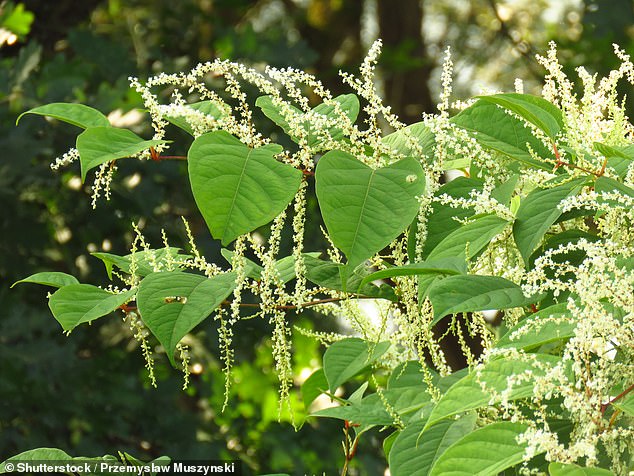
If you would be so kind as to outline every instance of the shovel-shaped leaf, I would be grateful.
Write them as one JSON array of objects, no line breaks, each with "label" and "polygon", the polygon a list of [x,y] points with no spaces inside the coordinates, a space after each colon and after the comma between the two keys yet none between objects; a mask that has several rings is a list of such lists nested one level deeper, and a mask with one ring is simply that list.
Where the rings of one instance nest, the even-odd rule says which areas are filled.
[{"label": "shovel-shaped leaf", "polygon": [[373,170],[346,152],[330,151],[320,159],[316,168],[316,191],[322,215],[332,241],[347,256],[349,272],[386,246],[401,233],[412,221],[418,212],[419,206],[417,198],[425,190],[425,179],[423,171],[418,161],[412,158],[407,158],[383,168]]},{"label": "shovel-shaped leaf", "polygon": [[195,140],[189,150],[188,157],[188,167],[191,186],[195,200],[214,238],[220,239],[225,246],[238,237],[268,223],[286,208],[293,199],[300,186],[302,172],[287,164],[277,161],[274,156],[282,150],[280,146],[271,144],[256,148],[250,148],[228,133],[221,130],[202,135]]},{"label": "shovel-shaped leaf", "polygon": [[174,353],[177,345],[184,336],[211,314],[233,290],[235,286],[235,273],[228,273],[209,278],[203,276],[177,271],[150,274],[140,282],[137,297],[137,305],[143,321],[164,347],[171,362],[174,366]]}]

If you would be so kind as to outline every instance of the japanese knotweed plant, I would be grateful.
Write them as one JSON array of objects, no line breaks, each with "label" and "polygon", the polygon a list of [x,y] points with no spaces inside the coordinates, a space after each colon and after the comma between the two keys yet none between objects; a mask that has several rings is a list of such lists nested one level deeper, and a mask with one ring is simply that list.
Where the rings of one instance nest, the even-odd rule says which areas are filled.
[{"label": "japanese knotweed plant", "polygon": [[[481,96],[450,107],[452,64],[447,51],[439,113],[407,127],[390,112],[375,88],[374,70],[381,44],[376,41],[357,76],[341,74],[352,93],[335,97],[312,75],[293,69],[255,69],[220,60],[199,65],[187,74],[160,74],[144,82],[132,77],[131,86],[142,95],[155,135],[147,141],[128,130],[113,127],[102,113],[78,104],[51,104],[27,111],[69,122],[83,128],[75,147],[55,162],[54,168],[79,160],[82,180],[94,170],[93,202],[106,195],[119,159],[186,160],[192,194],[213,238],[221,242],[226,263],[211,262],[198,252],[186,221],[188,243],[151,249],[138,228],[128,256],[94,253],[106,266],[112,285],[100,288],[61,273],[40,273],[21,280],[59,288],[49,297],[49,307],[65,332],[116,311],[122,313],[141,345],[151,376],[156,349],[188,374],[189,357],[181,339],[210,317],[220,338],[228,391],[231,380],[233,333],[238,320],[257,317],[269,321],[282,405],[293,387],[291,333],[295,317],[309,307],[352,329],[353,337],[299,329],[327,346],[322,365],[301,386],[306,408],[322,393],[337,404],[312,414],[344,420],[344,474],[362,434],[375,426],[393,430],[383,445],[392,475],[627,474],[634,466],[634,419],[634,130],[615,87],[623,79],[634,85],[634,67],[626,53],[614,47],[622,66],[601,80],[578,68],[580,95],[557,61],[555,46],[540,61],[547,71],[542,97],[524,94],[519,79],[514,92]],[[293,142],[287,150],[259,132],[253,124],[255,106]],[[185,157],[169,156],[168,123],[181,128],[195,138]],[[304,249],[304,225],[323,219],[324,249]],[[468,363],[464,369],[451,368],[443,340],[451,334]],[[293,252],[282,256],[280,242],[283,227],[293,228]],[[313,182],[321,217],[307,210],[307,192]],[[349,390],[360,372],[369,379],[350,394],[334,395],[345,382]],[[443,181],[446,170],[462,171],[458,179]],[[375,318],[365,311],[368,301],[373,303]],[[374,391],[364,396],[370,382]]]}]

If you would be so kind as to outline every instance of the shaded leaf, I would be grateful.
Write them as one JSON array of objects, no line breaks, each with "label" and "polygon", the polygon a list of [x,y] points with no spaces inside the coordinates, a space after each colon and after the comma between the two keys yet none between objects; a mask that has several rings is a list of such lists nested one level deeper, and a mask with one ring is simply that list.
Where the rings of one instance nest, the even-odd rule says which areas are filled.
[{"label": "shaded leaf", "polygon": [[424,275],[428,274],[435,275],[457,275],[466,273],[466,266],[464,261],[459,258],[449,257],[451,258],[430,259],[420,263],[413,263],[401,266],[397,266],[375,272],[363,278],[360,284],[361,287],[368,283],[376,280],[400,276]]},{"label": "shaded leaf", "polygon": [[472,431],[475,425],[475,415],[467,415],[457,420],[445,420],[423,432],[425,421],[422,420],[409,425],[400,433],[393,445],[389,455],[389,461],[390,473],[394,476],[427,476],[436,460],[441,456],[448,447],[461,438]]},{"label": "shaded leaf", "polygon": [[378,287],[370,283],[362,284],[362,280],[366,277],[369,271],[366,267],[362,265],[355,269],[351,276],[345,277],[345,265],[328,261],[321,260],[311,256],[305,256],[305,262],[307,270],[306,276],[309,281],[316,284],[320,287],[353,293],[363,296],[367,296],[396,301],[397,298],[391,286],[384,284]]},{"label": "shaded leaf", "polygon": [[504,230],[509,222],[504,219],[492,214],[479,217],[468,223],[461,226],[452,232],[441,241],[430,253],[427,257],[428,260],[434,260],[444,258],[460,257],[469,260],[478,255],[478,253],[488,246],[492,239]]},{"label": "shaded leaf", "polygon": [[522,462],[527,445],[517,443],[516,438],[528,429],[528,425],[523,423],[497,422],[478,429],[468,434],[453,444],[437,459],[430,472],[430,476],[450,475],[455,476],[497,476],[501,471],[514,466]]},{"label": "shaded leaf", "polygon": [[577,324],[575,322],[567,309],[566,303],[561,303],[549,307],[531,315],[517,324],[498,340],[495,347],[500,348],[507,348],[509,347],[526,350],[530,350],[550,342],[567,339],[573,336]]},{"label": "shaded leaf", "polygon": [[[444,394],[433,409],[426,426],[430,427],[445,418],[467,411],[499,403],[504,391],[505,398],[509,401],[530,397],[534,390],[534,383],[532,378],[517,379],[516,383],[509,389],[509,377],[518,375],[531,376],[543,376],[547,370],[562,360],[558,357],[545,354],[530,354],[523,358],[503,357],[486,363],[477,367],[464,377],[452,385]],[[483,390],[484,385],[487,391]]]},{"label": "shaded leaf", "polygon": [[614,472],[601,468],[593,468],[583,467],[573,464],[566,464],[554,462],[549,464],[548,469],[550,475],[553,476],[614,476]]},{"label": "shaded leaf", "polygon": [[382,141],[398,154],[400,154],[405,157],[412,157],[421,159],[420,154],[416,152],[416,146],[412,146],[412,142],[415,143],[428,158],[424,161],[429,163],[433,158],[435,143],[435,137],[432,131],[422,122],[418,122],[383,137]]},{"label": "shaded leaf", "polygon": [[520,204],[513,227],[514,240],[526,264],[530,256],[540,243],[545,233],[556,221],[562,213],[558,206],[560,202],[566,198],[579,192],[587,179],[583,178],[573,180],[551,188],[533,190]]},{"label": "shaded leaf", "polygon": [[90,254],[103,261],[109,278],[112,279],[112,274],[113,266],[124,272],[130,274],[132,263],[136,266],[135,275],[143,277],[154,272],[154,265],[166,267],[169,261],[174,265],[173,261],[176,259],[181,260],[186,260],[193,257],[187,254],[179,254],[180,248],[171,248],[164,248],[140,251],[123,256],[113,254],[104,252],[95,252]]},{"label": "shaded leaf", "polygon": [[552,164],[534,158],[529,151],[529,147],[540,157],[552,157],[552,151],[548,150],[539,139],[535,137],[523,121],[510,115],[498,106],[481,98],[475,104],[464,110],[450,120],[457,125],[471,132],[479,143],[508,157],[530,167],[545,170],[552,170]]},{"label": "shaded leaf", "polygon": [[[453,208],[435,201],[431,205],[431,214],[428,219],[427,226],[428,231],[422,257],[426,258],[433,249],[447,236],[454,230],[458,229],[462,225],[458,220],[463,220],[471,217],[475,214],[472,208]],[[460,177],[452,181],[441,186],[434,195],[436,198],[445,195],[455,198],[469,198],[472,191],[481,191],[484,183],[480,180],[466,177]]]},{"label": "shaded leaf", "polygon": [[[307,132],[307,139],[308,146],[316,150],[321,150],[325,140],[329,137],[336,141],[345,138],[343,130],[332,123],[336,118],[335,106],[322,103],[313,108],[312,112],[324,116],[330,120],[324,131],[315,128],[314,121],[309,120],[309,113],[305,113],[296,107],[288,104],[288,112],[294,117],[306,117],[306,119],[298,121]],[[298,137],[292,133],[289,123],[291,117],[287,117],[281,112],[281,108],[274,104],[271,96],[262,96],[257,98],[255,105],[261,108],[262,112],[285,131],[295,142],[299,142]],[[332,99],[339,104],[343,112],[352,123],[356,120],[360,106],[357,96],[353,94],[344,94]]]},{"label": "shaded leaf", "polygon": [[324,392],[328,391],[328,383],[324,372],[321,368],[314,371],[304,382],[301,387],[302,397],[305,409],[307,410],[315,399]]},{"label": "shaded leaf", "polygon": [[[213,101],[207,100],[185,105],[186,107],[217,120],[226,115]],[[194,134],[194,130],[184,116],[165,116],[166,120],[193,136]]]},{"label": "shaded leaf", "polygon": [[328,382],[330,392],[334,392],[339,386],[369,366],[384,354],[390,346],[390,342],[380,342],[375,345],[358,338],[347,338],[342,340],[335,342],[327,349],[323,357],[323,366],[325,375]]},{"label": "shaded leaf", "polygon": [[555,105],[540,97],[526,94],[510,93],[482,96],[478,96],[482,101],[489,102],[499,105],[517,114],[530,123],[536,126],[547,135],[550,139],[554,141],[563,126],[562,112]]},{"label": "shaded leaf", "polygon": [[460,312],[469,312],[498,309],[502,309],[525,306],[533,303],[536,299],[525,297],[519,285],[498,276],[460,275],[458,276],[449,276],[434,283],[429,290],[429,295],[434,311],[434,318],[433,323],[448,315]]}]

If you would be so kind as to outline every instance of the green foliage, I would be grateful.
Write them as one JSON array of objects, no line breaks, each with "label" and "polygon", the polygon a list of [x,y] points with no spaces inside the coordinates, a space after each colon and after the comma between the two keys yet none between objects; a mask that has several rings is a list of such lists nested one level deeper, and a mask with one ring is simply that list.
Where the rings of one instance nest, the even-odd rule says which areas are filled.
[{"label": "green foliage", "polygon": [[136,299],[139,312],[145,317],[144,321],[148,328],[165,348],[170,361],[174,364],[174,352],[180,340],[202,321],[210,315],[233,290],[235,286],[235,276],[231,273],[209,278],[193,274],[176,271],[169,272],[153,273],[147,276],[140,282]]},{"label": "green foliage", "polygon": [[[613,90],[603,92],[609,118],[576,108],[569,88],[552,86],[547,99],[515,93],[482,97],[450,120],[446,111],[406,128],[383,106],[370,77],[381,43],[374,44],[358,78],[343,76],[355,93],[332,99],[307,73],[269,71],[271,78],[233,63],[218,61],[202,65],[190,75],[164,75],[133,86],[144,96],[155,129],[153,140],[144,140],[127,129],[91,125],[77,138],[82,180],[89,169],[99,166],[95,188],[109,188],[114,161],[129,156],[186,159],[191,192],[214,240],[220,240],[228,266],[200,253],[186,220],[187,255],[168,244],[167,232],[162,232],[163,249],[151,249],[137,226],[129,256],[99,253],[110,279],[121,282],[109,290],[74,282],[66,274],[36,274],[20,282],[60,286],[48,301],[54,316],[66,331],[120,309],[140,342],[150,373],[154,364],[153,350],[165,354],[173,367],[183,366],[186,387],[190,377],[189,355],[183,347],[204,321],[212,317],[222,364],[226,407],[233,377],[249,375],[234,359],[241,326],[261,319],[272,337],[267,361],[279,381],[278,418],[293,421],[293,413],[344,421],[344,474],[357,451],[359,439],[379,426],[396,430],[384,447],[394,474],[496,474],[548,467],[551,474],[576,473],[571,461],[623,475],[632,457],[632,354],[633,191],[630,147],[633,133]],[[312,363],[300,397],[294,392],[293,331],[327,346],[320,370]],[[294,141],[289,151],[263,137],[252,125],[250,107],[241,88],[243,83],[258,90],[257,106]],[[305,326],[289,327],[293,315],[313,307],[346,323],[359,337],[327,333]],[[186,156],[161,156],[170,145],[163,126],[171,122],[195,136]],[[329,259],[303,249],[306,224],[325,223],[320,249]],[[45,111],[74,125],[86,124],[86,109],[56,106]],[[447,364],[444,337],[454,337],[467,365],[456,369]],[[227,101],[206,88],[205,74],[224,77]],[[462,166],[465,177],[441,186],[439,180],[449,164]],[[215,101],[201,106],[200,97],[190,97],[193,108],[180,99],[193,90]],[[624,175],[609,164],[611,156],[630,161]],[[360,98],[367,102],[365,128],[356,123]],[[156,85],[169,89],[175,102],[158,107],[164,91],[154,92]],[[387,136],[378,128],[379,116],[396,130]],[[304,87],[310,86],[319,104],[310,108]],[[284,238],[284,223],[292,214],[292,237]],[[321,393],[337,405],[317,408]],[[488,320],[483,311],[501,312],[500,322]],[[283,239],[292,241],[292,252],[280,251]],[[553,59],[545,65],[554,76],[559,70]],[[374,318],[363,307],[372,298]],[[316,197],[319,213],[307,205]],[[634,68],[623,56],[625,72]]]},{"label": "green foliage", "polygon": [[117,129],[109,127],[89,127],[77,137],[76,147],[79,154],[81,166],[81,174],[82,180],[85,180],[87,172],[98,166],[118,159],[132,156],[151,147],[165,143],[165,141],[157,140],[153,140],[145,141],[131,131],[124,129]]},{"label": "green foliage", "polygon": [[372,169],[350,155],[337,151],[330,151],[319,160],[315,173],[316,191],[325,224],[333,242],[347,257],[348,274],[358,265],[382,249],[398,236],[412,221],[418,212],[418,203],[416,197],[423,193],[425,184],[423,171],[419,163],[413,159],[406,159],[378,169]]},{"label": "green foliage", "polygon": [[268,223],[288,206],[299,188],[302,175],[300,171],[275,160],[275,155],[283,151],[280,145],[269,144],[256,148],[250,148],[231,135],[223,131],[216,131],[198,137],[191,146],[188,155],[188,169],[194,198],[214,238],[220,239],[223,245],[229,244],[239,236],[254,230]]}]

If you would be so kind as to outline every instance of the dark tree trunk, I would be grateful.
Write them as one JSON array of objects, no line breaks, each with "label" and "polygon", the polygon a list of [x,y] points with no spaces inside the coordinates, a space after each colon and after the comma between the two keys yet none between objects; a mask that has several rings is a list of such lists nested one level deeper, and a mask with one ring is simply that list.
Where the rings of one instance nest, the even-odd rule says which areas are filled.
[{"label": "dark tree trunk", "polygon": [[385,83],[385,101],[400,118],[404,122],[409,124],[420,121],[422,112],[434,112],[435,104],[432,100],[428,84],[433,63],[428,57],[422,35],[423,9],[420,0],[400,0],[396,3],[392,0],[378,0],[379,36],[383,39],[384,48],[380,63]]}]

